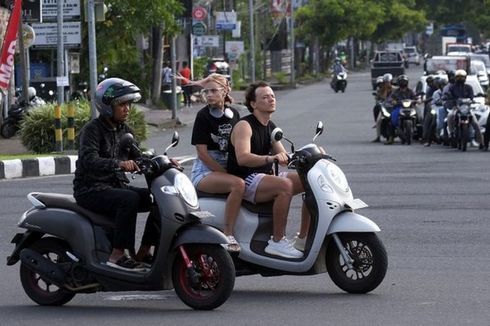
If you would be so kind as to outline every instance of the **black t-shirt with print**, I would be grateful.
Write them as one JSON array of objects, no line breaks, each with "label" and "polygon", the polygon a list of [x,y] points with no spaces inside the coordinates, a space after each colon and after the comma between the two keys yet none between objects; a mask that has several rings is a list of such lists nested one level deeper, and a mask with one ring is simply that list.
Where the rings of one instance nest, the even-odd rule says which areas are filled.
[{"label": "black t-shirt with print", "polygon": [[193,128],[191,143],[193,145],[199,145],[203,144],[206,145],[208,150],[218,150],[227,153],[229,140],[233,126],[239,121],[240,117],[238,112],[236,109],[229,107],[225,107],[233,113],[233,117],[229,118],[224,114],[219,119],[211,115],[209,105],[203,108],[197,113]]}]

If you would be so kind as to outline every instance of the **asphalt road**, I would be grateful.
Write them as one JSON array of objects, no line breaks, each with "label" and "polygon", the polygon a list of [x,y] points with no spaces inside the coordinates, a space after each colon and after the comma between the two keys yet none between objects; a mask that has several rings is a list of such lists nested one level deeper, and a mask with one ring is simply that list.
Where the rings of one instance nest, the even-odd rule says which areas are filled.
[{"label": "asphalt road", "polygon": [[[317,120],[323,120],[327,129],[317,142],[325,146],[346,174],[354,194],[371,206],[358,212],[373,219],[382,229],[380,236],[387,249],[389,261],[388,273],[383,283],[368,295],[352,295],[344,293],[331,282],[327,274],[304,277],[270,277],[250,276],[237,278],[234,293],[224,305],[212,312],[191,311],[170,291],[151,293],[101,293],[77,296],[64,307],[49,308],[36,306],[23,292],[18,275],[18,266],[8,267],[3,262],[0,266],[0,325],[63,325],[67,323],[82,325],[196,325],[433,325],[488,325],[490,318],[489,245],[490,175],[488,170],[490,155],[471,148],[465,153],[439,146],[425,147],[419,144],[386,146],[369,142],[374,136],[372,112],[373,99],[368,73],[350,74],[346,94],[334,94],[326,82],[276,93],[279,107],[273,118],[297,147],[311,141]],[[71,175],[28,179],[0,181],[0,257],[6,257],[14,247],[8,243],[17,230],[16,222],[23,211],[30,206],[24,196],[31,191],[71,193]],[[193,148],[189,145],[191,126],[179,129],[181,144],[170,151],[171,155],[193,154]],[[155,133],[145,145],[161,151],[170,140],[171,131]],[[291,235],[298,226],[299,201],[294,201],[288,231]],[[410,68],[411,85],[420,73],[420,68]]]}]

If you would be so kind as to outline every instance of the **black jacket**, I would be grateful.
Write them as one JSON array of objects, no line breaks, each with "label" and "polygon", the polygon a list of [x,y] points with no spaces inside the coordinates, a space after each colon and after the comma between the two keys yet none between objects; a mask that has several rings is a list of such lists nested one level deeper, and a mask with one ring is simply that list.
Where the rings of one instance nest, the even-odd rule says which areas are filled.
[{"label": "black jacket", "polygon": [[82,130],[80,134],[80,143],[74,181],[74,197],[80,196],[89,192],[98,191],[114,188],[123,188],[129,181],[123,171],[115,171],[119,166],[120,161],[135,158],[138,154],[135,150],[127,149],[120,149],[119,143],[122,136],[127,133],[134,134],[130,128],[125,124],[121,124],[115,128],[110,125],[104,118],[100,117],[87,123]]}]

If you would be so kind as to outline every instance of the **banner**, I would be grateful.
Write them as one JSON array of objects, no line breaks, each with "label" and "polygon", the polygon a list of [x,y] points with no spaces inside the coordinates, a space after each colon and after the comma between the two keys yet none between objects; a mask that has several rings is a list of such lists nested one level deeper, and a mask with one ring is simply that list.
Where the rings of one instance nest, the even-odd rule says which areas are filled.
[{"label": "banner", "polygon": [[22,0],[15,0],[15,1],[10,18],[2,46],[0,61],[0,89],[4,91],[8,89],[11,76],[13,71],[14,59],[17,35],[19,25],[19,21],[21,14],[21,6]]}]

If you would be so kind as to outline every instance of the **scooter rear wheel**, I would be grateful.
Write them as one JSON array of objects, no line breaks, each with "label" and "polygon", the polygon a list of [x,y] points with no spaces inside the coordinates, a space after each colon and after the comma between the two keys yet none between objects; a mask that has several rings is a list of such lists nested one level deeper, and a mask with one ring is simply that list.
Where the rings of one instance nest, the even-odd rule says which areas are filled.
[{"label": "scooter rear wheel", "polygon": [[332,280],[338,287],[347,292],[359,294],[369,292],[375,289],[383,280],[386,273],[388,264],[386,250],[376,234],[372,233],[341,233],[338,234],[344,248],[353,260],[353,267],[349,268],[343,259],[336,244],[333,240],[328,244],[326,262],[327,270]]},{"label": "scooter rear wheel", "polygon": [[2,136],[2,137],[7,139],[12,137],[16,134],[17,130],[16,126],[14,122],[8,119],[6,119],[1,126],[1,128],[0,132]]},{"label": "scooter rear wheel", "polygon": [[218,245],[204,245],[201,244],[185,246],[185,250],[188,257],[192,262],[192,267],[189,269],[186,265],[180,253],[177,253],[172,268],[173,284],[176,292],[179,297],[185,304],[194,309],[201,310],[210,310],[218,307],[224,303],[231,294],[234,287],[235,279],[235,271],[232,259],[226,250],[222,247]]},{"label": "scooter rear wheel", "polygon": [[[29,269],[23,264],[21,262],[20,271],[20,279],[25,292],[32,300],[40,305],[51,306],[60,306],[70,301],[75,295],[75,293],[66,291],[51,283],[42,279],[39,274]],[[71,261],[66,254],[69,249],[68,245],[61,240],[49,237],[47,238],[42,238],[29,247],[29,249],[33,250],[56,263]]]}]

